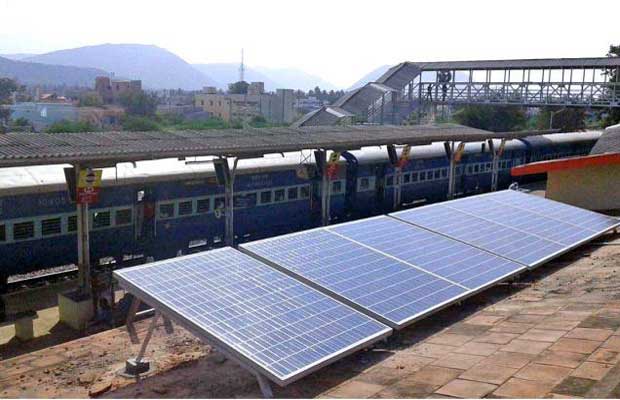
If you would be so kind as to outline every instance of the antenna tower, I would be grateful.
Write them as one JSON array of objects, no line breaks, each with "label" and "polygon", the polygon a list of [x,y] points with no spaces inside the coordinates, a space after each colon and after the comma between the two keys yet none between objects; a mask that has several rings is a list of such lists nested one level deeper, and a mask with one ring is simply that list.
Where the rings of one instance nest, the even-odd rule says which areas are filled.
[{"label": "antenna tower", "polygon": [[239,70],[239,81],[244,81],[244,74],[245,70],[244,63],[244,51],[242,47],[241,54],[241,62]]}]

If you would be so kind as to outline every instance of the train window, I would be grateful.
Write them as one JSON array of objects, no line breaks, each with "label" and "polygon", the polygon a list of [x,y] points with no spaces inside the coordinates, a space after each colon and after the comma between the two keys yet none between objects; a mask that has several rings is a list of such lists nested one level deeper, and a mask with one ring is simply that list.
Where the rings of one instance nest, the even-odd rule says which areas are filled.
[{"label": "train window", "polygon": [[32,238],[34,237],[34,222],[30,221],[30,222],[15,223],[13,226],[13,236],[14,240],[22,240]]},{"label": "train window", "polygon": [[433,171],[428,171],[427,170],[426,175],[427,180],[432,180],[433,178]]},{"label": "train window", "polygon": [[162,218],[170,218],[174,217],[174,204],[172,203],[166,203],[164,204],[160,204],[159,209],[159,217]]},{"label": "train window", "polygon": [[310,197],[310,187],[308,186],[302,186],[300,189],[300,197],[305,199]]},{"label": "train window", "polygon": [[361,178],[360,181],[360,189],[363,190],[368,189],[370,186],[370,182],[369,178]]},{"label": "train window", "polygon": [[289,188],[288,191],[288,200],[296,200],[298,197],[298,188],[296,187],[292,188]]},{"label": "train window", "polygon": [[487,171],[491,171],[492,169],[492,163],[488,162],[487,164],[486,162],[486,169]]},{"label": "train window", "polygon": [[117,210],[115,214],[115,225],[124,225],[131,224],[132,222],[132,210],[130,209],[123,209],[121,210]]},{"label": "train window", "polygon": [[468,165],[467,168],[467,174],[472,174],[473,170],[473,169],[472,165]]},{"label": "train window", "polygon": [[77,217],[76,215],[72,215],[68,217],[68,224],[67,228],[68,232],[76,232],[77,230]]},{"label": "train window", "polygon": [[436,179],[440,179],[441,175],[441,171],[439,170],[435,170],[434,173],[434,178]]},{"label": "train window", "polygon": [[201,213],[200,214],[209,212],[210,210],[210,200],[209,198],[206,198],[202,199],[198,199],[197,202],[197,213]]},{"label": "train window", "polygon": [[214,208],[215,210],[220,209],[224,209],[225,207],[225,198],[223,197],[216,197],[214,200]]},{"label": "train window", "polygon": [[418,180],[418,173],[416,172],[412,172],[411,175],[411,181],[413,182],[417,182]]},{"label": "train window", "polygon": [[448,170],[447,168],[443,168],[442,170],[441,168],[441,174],[442,178],[446,178],[448,174]]},{"label": "train window", "polygon": [[93,215],[93,229],[106,227],[110,226],[111,222],[111,216],[109,211],[103,211],[101,212],[94,212]]},{"label": "train window", "polygon": [[2,242],[6,241],[6,229],[5,225],[0,225],[0,242]]},{"label": "train window", "polygon": [[342,184],[341,181],[334,181],[332,184],[332,193],[336,194],[341,192],[342,188]]},{"label": "train window", "polygon": [[421,172],[420,172],[419,176],[419,180],[421,181],[425,181],[426,179],[426,173],[427,172],[423,171]]},{"label": "train window", "polygon": [[480,169],[480,165],[479,164],[475,164],[474,167],[474,173],[478,173]]},{"label": "train window", "polygon": [[409,183],[411,178],[410,174],[404,174],[403,177],[403,182],[404,184],[408,184]]},{"label": "train window", "polygon": [[274,201],[277,202],[284,201],[285,199],[285,190],[283,189],[279,189],[274,191]]},{"label": "train window", "polygon": [[246,193],[248,194],[243,194],[235,195],[234,198],[234,207],[237,208],[246,208],[253,207],[256,205],[257,195],[256,193]]},{"label": "train window", "polygon": [[386,187],[390,187],[393,186],[393,182],[394,180],[393,176],[388,176],[386,179]]},{"label": "train window", "polygon": [[60,217],[56,218],[48,219],[41,221],[41,231],[43,236],[53,235],[61,233],[61,218]]},{"label": "train window", "polygon": [[260,203],[262,204],[266,204],[271,203],[272,199],[272,192],[270,191],[262,191],[260,195]]},{"label": "train window", "polygon": [[193,212],[193,203],[190,199],[189,201],[183,201],[179,202],[178,208],[179,212],[179,215],[191,215]]}]

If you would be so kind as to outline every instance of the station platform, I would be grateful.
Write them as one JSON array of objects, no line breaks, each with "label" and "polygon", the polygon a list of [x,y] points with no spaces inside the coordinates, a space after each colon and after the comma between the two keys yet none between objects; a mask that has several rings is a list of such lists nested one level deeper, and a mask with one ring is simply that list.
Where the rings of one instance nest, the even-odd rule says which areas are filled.
[{"label": "station platform", "polygon": [[[404,397],[553,397],[620,397],[620,235],[605,235],[592,244],[569,253],[511,283],[497,286],[444,310],[397,333],[384,344],[352,355],[284,388],[273,387],[275,397],[327,397],[331,398]],[[120,398],[205,397],[229,398],[261,396],[255,378],[233,362],[224,361],[207,346],[178,326],[173,335],[166,335],[162,326],[156,330],[146,354],[157,365],[153,374],[138,381],[121,377],[116,373],[123,368],[125,360],[138,352],[139,345],[131,344],[125,328],[118,328],[6,359],[0,361],[0,397],[101,397]],[[150,318],[136,324],[139,336],[144,337]]]}]

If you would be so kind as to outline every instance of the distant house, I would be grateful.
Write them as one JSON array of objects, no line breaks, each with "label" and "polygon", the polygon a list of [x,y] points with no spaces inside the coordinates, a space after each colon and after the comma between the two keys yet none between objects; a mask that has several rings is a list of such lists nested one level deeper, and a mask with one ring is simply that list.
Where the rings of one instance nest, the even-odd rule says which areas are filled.
[{"label": "distant house", "polygon": [[119,107],[78,107],[74,104],[68,103],[26,102],[10,105],[11,112],[11,119],[15,120],[22,118],[27,119],[36,131],[43,131],[53,124],[64,120],[72,122],[83,121],[89,122],[94,126],[100,128],[114,128],[120,126],[120,119],[124,114],[124,110]]},{"label": "distant house", "polygon": [[294,91],[291,89],[277,89],[275,93],[264,93],[264,82],[253,82],[249,85],[247,94],[218,93],[214,87],[208,87],[204,88],[203,92],[195,95],[194,100],[194,105],[209,113],[209,115],[220,118],[228,122],[235,120],[248,121],[254,117],[261,116],[271,123],[282,124],[289,124],[295,119],[294,104]]},{"label": "distant house", "polygon": [[104,76],[96,77],[95,86],[95,90],[105,104],[117,104],[123,94],[133,92],[138,92],[142,90],[141,80],[115,80]]}]

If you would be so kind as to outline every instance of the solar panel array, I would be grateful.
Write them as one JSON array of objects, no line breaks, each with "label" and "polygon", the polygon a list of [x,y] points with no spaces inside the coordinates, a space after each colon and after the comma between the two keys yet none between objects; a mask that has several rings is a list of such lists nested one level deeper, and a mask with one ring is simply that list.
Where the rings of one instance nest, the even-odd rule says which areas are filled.
[{"label": "solar panel array", "polygon": [[344,301],[395,328],[400,328],[444,306],[525,269],[523,265],[389,217],[383,216],[241,245],[241,249],[290,274]]},{"label": "solar panel array", "polygon": [[460,199],[390,214],[396,218],[510,259],[533,268],[619,225],[619,221],[614,218],[536,196],[525,194],[511,189],[478,196]]},{"label": "solar panel array", "polygon": [[328,228],[328,230],[337,233],[357,242],[389,255],[409,264],[471,290],[475,290],[488,285],[497,280],[513,274],[524,269],[524,266],[512,261],[417,227],[408,224],[389,217],[382,216],[363,221],[345,224]]},{"label": "solar panel array", "polygon": [[513,191],[503,191],[428,206],[334,226],[317,229],[244,244],[239,247],[246,255],[230,247],[114,272],[122,285],[136,296],[167,313],[189,329],[231,353],[241,361],[252,365],[253,369],[282,385],[297,379],[322,366],[385,337],[391,333],[389,326],[399,328],[496,283],[550,259],[620,225],[620,220],[549,200]]},{"label": "solar panel array", "polygon": [[338,298],[380,320],[394,327],[401,327],[426,311],[448,302],[466,292],[467,288],[455,284],[349,240],[322,228],[296,234],[288,235],[241,245],[240,249],[249,253],[329,294]]},{"label": "solar panel array", "polygon": [[390,328],[296,280],[232,248],[225,248],[114,272],[122,286],[154,307],[165,310],[192,331],[207,336],[209,341],[217,343],[258,368],[266,375],[280,384],[288,383],[327,363],[389,335]]}]

